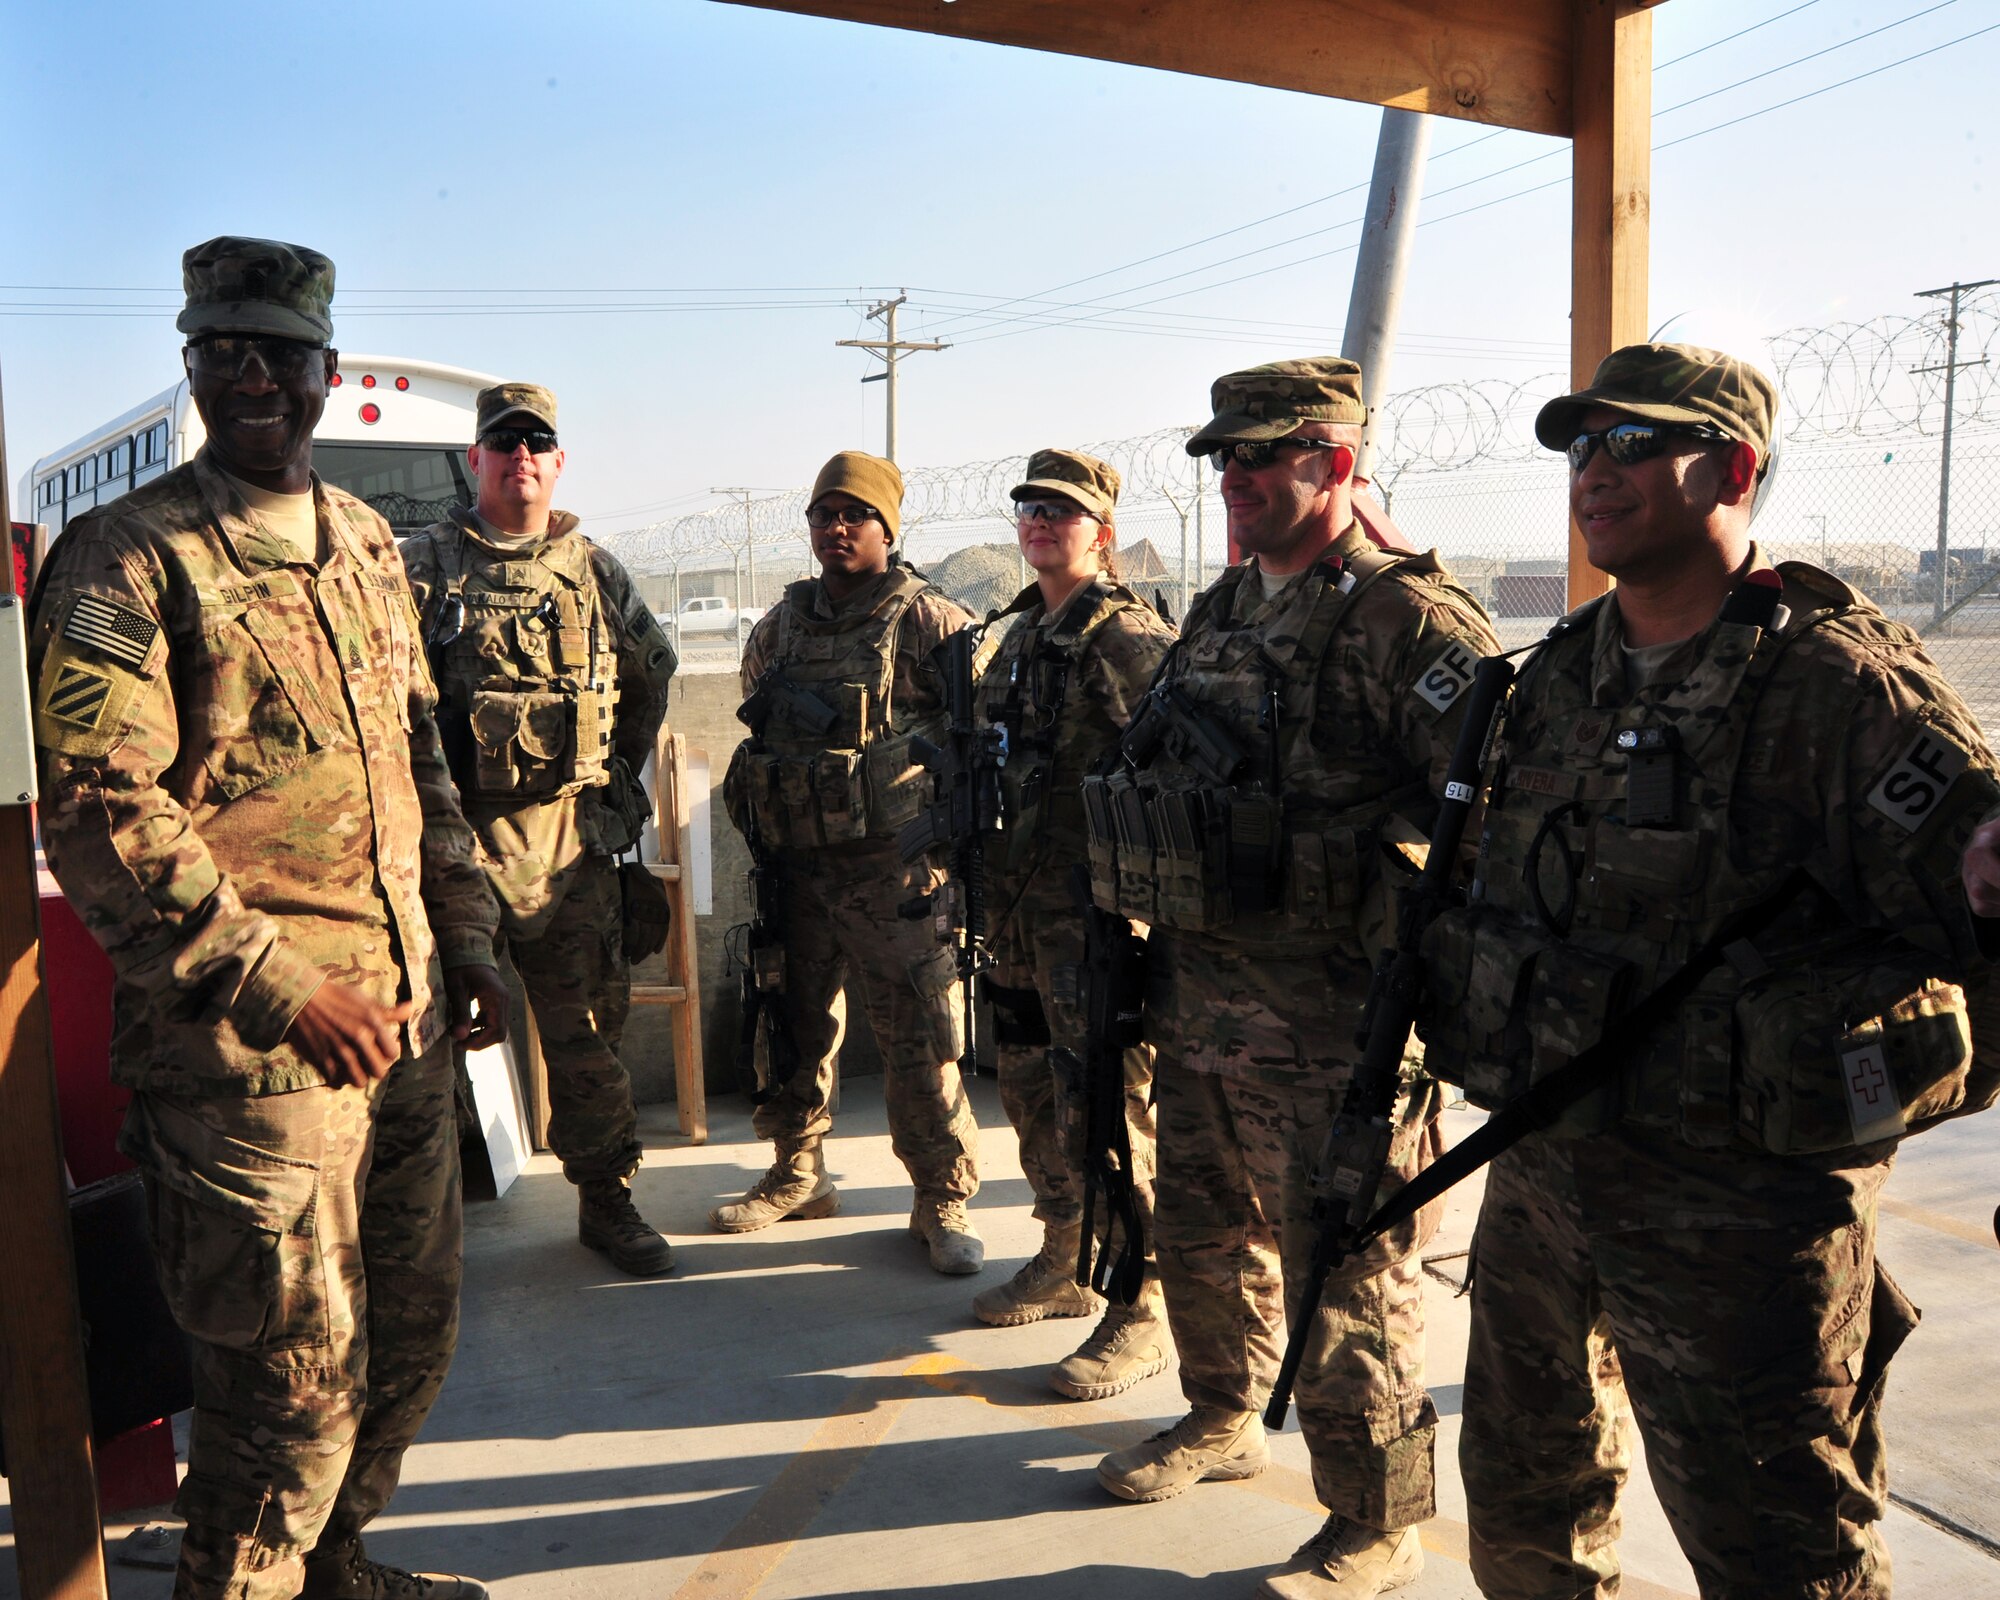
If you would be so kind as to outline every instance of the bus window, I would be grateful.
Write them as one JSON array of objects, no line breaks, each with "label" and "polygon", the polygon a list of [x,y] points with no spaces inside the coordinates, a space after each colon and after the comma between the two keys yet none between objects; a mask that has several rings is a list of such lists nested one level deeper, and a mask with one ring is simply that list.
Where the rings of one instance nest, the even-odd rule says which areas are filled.
[{"label": "bus window", "polygon": [[169,422],[161,420],[134,439],[136,462],[133,475],[133,483],[135,487],[162,475],[167,469]]},{"label": "bus window", "polygon": [[322,479],[362,498],[389,522],[399,538],[447,517],[454,504],[470,506],[477,497],[461,449],[443,445],[385,444],[315,441],[312,466]]}]

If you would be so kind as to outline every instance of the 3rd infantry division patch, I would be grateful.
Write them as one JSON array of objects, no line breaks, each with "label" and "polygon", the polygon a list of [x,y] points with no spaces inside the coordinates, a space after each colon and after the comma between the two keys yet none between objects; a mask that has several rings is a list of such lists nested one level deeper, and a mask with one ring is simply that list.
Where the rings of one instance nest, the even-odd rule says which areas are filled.
[{"label": "3rd infantry division patch", "polygon": [[108,676],[74,664],[64,664],[44,699],[44,709],[52,716],[87,729],[95,729],[101,719],[113,685]]}]

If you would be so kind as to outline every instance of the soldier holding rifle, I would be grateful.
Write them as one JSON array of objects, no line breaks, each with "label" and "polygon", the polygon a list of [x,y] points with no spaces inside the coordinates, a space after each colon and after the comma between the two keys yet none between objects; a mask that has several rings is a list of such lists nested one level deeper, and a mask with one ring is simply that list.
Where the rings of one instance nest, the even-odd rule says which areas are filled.
[{"label": "soldier holding rifle", "polygon": [[[1276,1374],[1287,1300],[1296,1309],[1313,1244],[1306,1218],[1310,1174],[1359,1055],[1357,1036],[1374,956],[1390,939],[1392,890],[1403,877],[1388,849],[1423,837],[1477,661],[1496,647],[1481,610],[1433,558],[1380,551],[1352,518],[1351,479],[1364,413],[1360,371],[1351,361],[1315,357],[1228,374],[1212,387],[1214,418],[1187,447],[1216,461],[1234,542],[1253,559],[1231,568],[1191,607],[1180,642],[1125,738],[1122,769],[1085,786],[1097,899],[1152,927],[1148,1035],[1159,1048],[1159,1261],[1190,1414],[1164,1434],[1104,1458],[1099,1481],[1121,1499],[1160,1500],[1205,1479],[1249,1478],[1269,1464],[1260,1411]],[[1353,1599],[1410,1581],[1422,1567],[1415,1525],[1432,1514],[1434,1409],[1422,1381],[1423,1318],[1417,1249],[1437,1226],[1434,1206],[1343,1265],[1318,1312],[1297,1394],[1326,1525],[1263,1585],[1267,1596]],[[1436,1088],[1419,1076],[1397,1100],[1386,1189],[1405,1183],[1435,1152]]]},{"label": "soldier holding rifle", "polygon": [[[1075,900],[1071,873],[1086,862],[1087,840],[1078,784],[1116,745],[1174,637],[1164,619],[1116,576],[1113,516],[1120,480],[1114,467],[1080,452],[1046,448],[1030,457],[1025,481],[1013,489],[1020,547],[1036,578],[991,627],[998,640],[978,682],[977,719],[1006,729],[1006,827],[990,841],[997,971],[987,990],[994,1006],[1001,1100],[1016,1133],[1043,1234],[1041,1249],[1007,1282],[982,1292],[972,1302],[979,1320],[1000,1326],[1095,1313],[1105,1302],[1077,1277],[1084,1222],[1085,1103],[1084,928]],[[1112,1303],[1085,1344],[1049,1373],[1056,1391],[1084,1400],[1114,1395],[1166,1367],[1168,1343],[1156,1268],[1144,1250],[1143,1279],[1130,1285],[1132,1304]],[[1153,1137],[1151,1050],[1112,1048],[1105,1062],[1120,1080],[1105,1098],[1106,1114],[1124,1119],[1126,1169],[1112,1179],[1129,1187],[1133,1235],[1119,1238],[1108,1227],[1092,1247],[1114,1251],[1151,1236]]]},{"label": "soldier holding rifle", "polygon": [[1885,1369],[1917,1317],[1875,1257],[1876,1204],[1903,1135],[1989,1104],[2000,1084],[1985,1034],[1994,1005],[1991,829],[1959,870],[1969,837],[2000,800],[1994,760],[1972,716],[1912,635],[1840,580],[1802,563],[1771,564],[1749,535],[1775,437],[1777,393],[1762,372],[1725,354],[1685,345],[1637,345],[1607,356],[1589,387],[1543,407],[1536,435],[1569,458],[1571,509],[1593,562],[1619,587],[1567,619],[1524,667],[1497,742],[1472,901],[1431,928],[1427,1064],[1498,1115],[1440,1164],[1447,1171],[1493,1131],[1527,1130],[1492,1162],[1477,1233],[1461,1451],[1474,1575],[1485,1595],[1520,1600],[1615,1591],[1618,1497],[1631,1460],[1627,1396],[1661,1503],[1705,1595],[1887,1597],[1890,1563],[1878,1527],[1887,1497],[1880,1403]]},{"label": "soldier holding rifle", "polygon": [[932,652],[971,618],[892,554],[900,526],[903,479],[892,462],[851,450],[832,457],[815,482],[806,514],[821,577],[794,583],[751,633],[742,667],[744,719],[754,731],[732,758],[723,796],[738,829],[756,834],[765,866],[783,878],[782,963],[767,967],[775,1008],[770,1025],[784,1029],[789,1049],[767,1052],[752,1126],[777,1146],[773,1165],[744,1196],[710,1213],[717,1230],[744,1233],[786,1218],[828,1217],[839,1203],[823,1154],[845,1011],[843,984],[855,983],[884,1059],[884,1089],[893,1146],[916,1188],[909,1228],[940,1273],[971,1274],[983,1266],[983,1245],[965,1209],[977,1189],[977,1127],[957,1066],[964,1048],[956,964],[932,917],[899,914],[943,881],[934,867],[901,861],[895,838],[924,811],[933,785],[911,752],[913,735],[941,739],[945,697]]}]

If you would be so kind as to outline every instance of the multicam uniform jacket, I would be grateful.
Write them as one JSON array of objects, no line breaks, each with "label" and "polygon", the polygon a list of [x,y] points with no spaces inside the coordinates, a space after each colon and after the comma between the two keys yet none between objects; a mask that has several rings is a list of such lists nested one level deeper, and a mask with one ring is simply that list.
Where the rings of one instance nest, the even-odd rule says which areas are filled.
[{"label": "multicam uniform jacket", "polygon": [[1902,1132],[1985,1103],[1994,1091],[1993,1047],[1995,987],[1981,929],[1966,908],[1957,869],[1970,832],[2000,801],[1995,761],[1973,717],[1911,634],[1838,579],[1802,563],[1781,564],[1783,608],[1767,629],[1723,615],[1638,686],[1629,686],[1615,597],[1594,604],[1526,667],[1498,747],[1472,905],[1436,923],[1427,942],[1434,1004],[1423,1026],[1429,1065],[1481,1105],[1498,1105],[1617,1026],[1618,1013],[1680,968],[1733,913],[1778,902],[1777,922],[1711,968],[1669,1024],[1635,1040],[1616,1080],[1565,1118],[1563,1143],[1591,1215],[1607,1228],[1763,1226],[1776,1217],[1840,1226],[1865,1210]]},{"label": "multicam uniform jacket", "polygon": [[111,959],[117,977],[112,1075],[127,1087],[179,1094],[271,1094],[325,1083],[323,1075],[280,1041],[294,1018],[327,977],[353,986],[381,1004],[415,1001],[404,1045],[420,1055],[446,1027],[440,966],[491,963],[496,912],[442,758],[409,588],[387,524],[357,498],[314,480],[321,561],[303,564],[257,520],[204,455],[69,527],[54,548],[36,599],[30,659],[43,786],[39,825],[52,870]]},{"label": "multicam uniform jacket", "polygon": [[[666,715],[675,652],[619,561],[580,533],[575,515],[556,511],[543,541],[505,549],[488,542],[464,510],[403,542],[401,549],[443,699],[438,718],[464,731],[456,772],[463,807],[479,835],[510,932],[532,932],[552,906],[565,874],[584,852],[612,850],[630,836],[645,801],[636,784]],[[440,608],[453,596],[464,606],[453,639],[438,644]],[[552,731],[546,743],[536,735],[543,718]],[[614,783],[613,758],[626,766]]]}]

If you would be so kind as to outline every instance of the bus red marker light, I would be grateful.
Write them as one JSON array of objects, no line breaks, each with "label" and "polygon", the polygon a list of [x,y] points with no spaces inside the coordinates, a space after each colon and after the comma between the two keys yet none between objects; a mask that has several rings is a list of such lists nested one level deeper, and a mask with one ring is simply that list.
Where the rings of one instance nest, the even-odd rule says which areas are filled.
[{"label": "bus red marker light", "polygon": [[382,414],[380,407],[372,402],[361,405],[359,412],[360,419],[363,423],[372,425],[379,422]]},{"label": "bus red marker light", "polygon": [[409,379],[405,376],[398,376],[395,380],[395,387],[400,391],[407,391],[410,386]]},{"label": "bus red marker light", "polygon": [[335,372],[330,380],[330,387],[336,388],[342,385],[343,379],[341,373]]},{"label": "bus red marker light", "polygon": [[366,374],[361,378],[362,387],[370,389],[376,387],[376,380],[373,374]]}]

